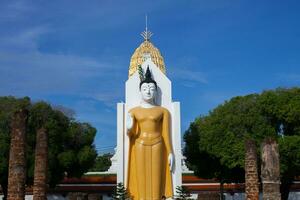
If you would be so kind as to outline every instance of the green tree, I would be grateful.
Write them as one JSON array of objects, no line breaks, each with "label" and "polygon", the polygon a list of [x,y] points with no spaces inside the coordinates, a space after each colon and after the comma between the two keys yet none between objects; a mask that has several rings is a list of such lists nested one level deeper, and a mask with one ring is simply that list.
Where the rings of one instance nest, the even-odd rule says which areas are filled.
[{"label": "green tree", "polygon": [[280,88],[274,90],[264,91],[260,96],[259,102],[262,112],[262,114],[268,118],[270,124],[274,127],[278,137],[277,139],[279,144],[280,161],[281,181],[281,189],[282,199],[286,200],[288,198],[290,187],[295,177],[300,175],[300,149],[299,145],[300,139],[300,88],[295,87],[290,89]]},{"label": "green tree", "polygon": [[94,165],[89,171],[99,172],[102,171],[107,171],[111,165],[111,160],[110,160],[113,155],[109,153],[105,153],[107,154],[99,155],[98,155],[95,161]]},{"label": "green tree", "polygon": [[[256,106],[258,95],[255,94],[242,97],[235,97],[219,106],[209,113],[209,115],[200,117],[196,119],[193,125],[196,129],[194,127],[194,137],[199,137],[194,140],[186,141],[186,149],[191,143],[196,147],[194,151],[198,151],[201,155],[205,155],[201,161],[202,164],[196,163],[190,158],[191,154],[187,152],[186,156],[189,164],[190,162],[197,173],[204,178],[217,178],[220,182],[220,193],[223,200],[223,184],[227,182],[240,182],[245,180],[244,170],[245,154],[245,140],[251,138],[259,142],[266,135],[273,135],[273,128],[268,124],[266,119],[259,114],[259,108]],[[206,168],[208,161],[212,163]],[[189,136],[189,130],[185,135]],[[198,154],[193,153],[195,158]]]},{"label": "green tree", "polygon": [[129,200],[131,199],[129,194],[127,190],[124,186],[123,183],[118,183],[115,190],[113,195],[113,199],[118,200]]},{"label": "green tree", "polygon": [[[294,88],[286,89],[278,88],[280,89],[265,91],[261,94],[254,94],[235,97],[218,106],[206,116],[202,116],[196,119],[191,125],[185,136],[187,161],[200,176],[205,173],[211,177],[221,174],[220,170],[224,166],[230,171],[223,172],[226,174],[234,169],[240,169],[244,168],[245,151],[244,143],[246,139],[252,139],[256,141],[258,148],[263,138],[270,137],[277,139],[279,143],[280,158],[281,164],[282,192],[287,194],[283,194],[283,199],[287,199],[289,186],[294,177],[300,175],[299,161],[299,157],[300,149],[296,145],[295,141],[299,141],[300,133],[300,88]],[[197,153],[208,157],[212,163],[213,167],[207,169],[203,169],[207,163],[198,158],[193,160],[192,158],[197,157]],[[234,172],[231,176],[238,176]],[[219,162],[220,166],[214,164]],[[194,150],[187,150],[190,149],[195,148]]]},{"label": "green tree", "polygon": [[193,170],[196,175],[202,178],[211,179],[217,179],[220,183],[220,194],[223,198],[223,187],[224,183],[231,183],[233,182],[238,183],[244,181],[244,169],[241,167],[228,168],[227,166],[221,163],[219,158],[214,155],[209,153],[204,149],[199,146],[201,138],[200,128],[204,122],[205,117],[200,117],[190,124],[189,129],[185,132],[184,137],[185,144],[184,153],[187,159],[187,164],[189,168]]},{"label": "green tree", "polygon": [[[55,186],[66,175],[70,177],[74,176],[79,177],[90,168],[93,166],[97,154],[93,143],[96,132],[96,129],[89,124],[78,122],[74,119],[66,116],[60,111],[54,109],[48,104],[44,102],[31,103],[27,97],[29,114],[27,136],[27,146],[26,150],[27,162],[27,184],[32,186],[34,171],[34,153],[37,129],[42,126],[47,129],[49,142],[48,157],[48,182],[51,187]],[[24,99],[17,99],[13,97],[0,97],[0,157],[0,179],[2,188],[6,189],[7,185],[8,161],[8,157],[10,141],[10,129],[9,125],[11,114],[20,104],[24,103]]]}]

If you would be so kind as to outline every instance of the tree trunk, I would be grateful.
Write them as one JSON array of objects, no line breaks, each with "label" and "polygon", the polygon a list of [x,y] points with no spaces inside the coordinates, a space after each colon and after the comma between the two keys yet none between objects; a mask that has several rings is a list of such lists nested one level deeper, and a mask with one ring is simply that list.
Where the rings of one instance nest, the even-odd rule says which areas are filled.
[{"label": "tree trunk", "polygon": [[34,177],[33,196],[33,200],[46,200],[47,198],[47,178],[48,158],[48,136],[47,132],[45,128],[41,128],[37,130],[36,137],[35,159]]},{"label": "tree trunk", "polygon": [[225,200],[224,195],[224,181],[222,180],[220,180],[220,200]]},{"label": "tree trunk", "polygon": [[24,200],[25,196],[25,191],[26,169],[26,160],[25,156],[26,138],[26,129],[27,117],[28,113],[26,109],[22,109],[14,113],[11,124],[11,137],[10,148],[9,161],[8,184],[8,191],[7,200]]},{"label": "tree trunk", "polygon": [[257,159],[256,146],[255,141],[249,139],[245,141],[245,148],[246,152],[245,157],[245,188],[246,200],[258,200],[259,198],[259,187],[258,178],[257,163]]},{"label": "tree trunk", "polygon": [[280,166],[279,155],[278,146],[277,142],[273,139],[269,138],[266,138],[262,144],[261,147],[261,161],[262,159],[261,168],[261,175],[263,187],[263,200],[281,200],[280,187]]}]

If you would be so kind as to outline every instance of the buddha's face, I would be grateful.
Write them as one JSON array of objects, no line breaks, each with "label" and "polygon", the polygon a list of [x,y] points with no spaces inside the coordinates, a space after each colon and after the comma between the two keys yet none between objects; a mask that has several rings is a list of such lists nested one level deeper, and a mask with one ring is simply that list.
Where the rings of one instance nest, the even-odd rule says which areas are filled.
[{"label": "buddha's face", "polygon": [[152,102],[154,100],[156,93],[156,88],[154,83],[143,83],[141,86],[141,95],[143,100],[147,102]]}]

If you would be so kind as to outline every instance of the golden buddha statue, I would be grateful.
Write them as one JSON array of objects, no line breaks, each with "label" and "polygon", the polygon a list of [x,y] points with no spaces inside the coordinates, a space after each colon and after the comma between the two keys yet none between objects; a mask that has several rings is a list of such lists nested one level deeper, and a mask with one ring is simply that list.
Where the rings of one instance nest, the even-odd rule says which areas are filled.
[{"label": "golden buddha statue", "polygon": [[157,90],[157,84],[152,78],[148,67],[144,78],[140,81],[141,102],[140,106],[132,108],[129,112],[127,118],[127,132],[130,139],[129,157],[129,161],[127,187],[133,199],[138,200],[159,200],[163,198],[173,197],[171,173],[173,169],[173,156],[169,129],[170,117],[169,111],[165,108],[155,105],[154,101]]}]

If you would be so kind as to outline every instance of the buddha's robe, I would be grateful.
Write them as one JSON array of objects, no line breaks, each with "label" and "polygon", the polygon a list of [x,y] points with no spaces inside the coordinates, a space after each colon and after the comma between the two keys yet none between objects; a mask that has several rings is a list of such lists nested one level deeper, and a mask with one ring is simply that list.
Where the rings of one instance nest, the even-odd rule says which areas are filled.
[{"label": "buddha's robe", "polygon": [[128,133],[130,140],[128,174],[127,187],[134,200],[160,200],[164,196],[167,198],[173,196],[171,174],[170,168],[168,162],[168,156],[172,151],[169,127],[170,119],[170,115],[167,109],[157,106],[150,108],[135,107],[129,111],[134,121],[132,129]]}]

